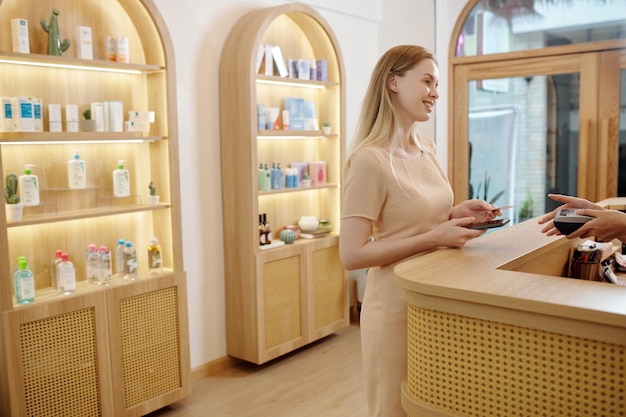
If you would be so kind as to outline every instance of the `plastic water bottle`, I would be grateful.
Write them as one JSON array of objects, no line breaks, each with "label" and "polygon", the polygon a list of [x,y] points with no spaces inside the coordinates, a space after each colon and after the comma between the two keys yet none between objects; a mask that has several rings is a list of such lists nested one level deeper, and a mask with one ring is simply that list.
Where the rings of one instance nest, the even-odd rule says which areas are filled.
[{"label": "plastic water bottle", "polygon": [[132,242],[125,242],[124,259],[124,276],[123,276],[125,280],[135,280],[137,277],[137,263],[136,250],[134,247]]},{"label": "plastic water bottle", "polygon": [[86,279],[88,283],[93,284],[99,284],[99,255],[97,246],[94,244],[89,244],[86,255]]},{"label": "plastic water bottle", "polygon": [[157,237],[152,237],[147,249],[148,253],[148,258],[149,272],[152,274],[158,274],[162,273],[162,262],[161,245],[160,247]]},{"label": "plastic water bottle", "polygon": [[115,251],[115,273],[117,278],[122,279],[124,275],[124,263],[125,239],[118,239],[118,244]]},{"label": "plastic water bottle", "polygon": [[108,248],[104,245],[100,247],[98,252],[99,258],[99,284],[107,286],[110,285],[112,278],[112,269],[111,254]]},{"label": "plastic water bottle", "polygon": [[25,257],[19,257],[17,269],[14,273],[14,281],[16,300],[18,304],[28,304],[34,302],[35,290],[34,276],[31,270],[28,266]]},{"label": "plastic water bottle", "polygon": [[60,294],[68,295],[74,292],[76,287],[76,279],[75,268],[73,264],[69,259],[67,253],[63,253],[61,263],[59,263],[57,271],[58,281],[58,289]]},{"label": "plastic water bottle", "polygon": [[51,261],[50,270],[50,274],[51,284],[52,288],[57,289],[58,287],[57,273],[58,265],[61,261],[62,251],[61,249],[55,251],[55,258]]}]

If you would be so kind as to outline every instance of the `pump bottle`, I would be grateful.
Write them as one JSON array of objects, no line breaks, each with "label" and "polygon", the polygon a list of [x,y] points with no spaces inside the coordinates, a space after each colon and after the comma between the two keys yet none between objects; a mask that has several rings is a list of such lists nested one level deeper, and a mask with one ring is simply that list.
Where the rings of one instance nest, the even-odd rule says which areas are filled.
[{"label": "pump bottle", "polygon": [[113,172],[113,193],[115,197],[126,197],[130,196],[130,184],[129,171],[124,168],[124,161],[119,159],[117,168]]},{"label": "pump bottle", "polygon": [[80,155],[78,154],[78,150],[74,150],[72,157],[68,162],[68,185],[70,189],[82,189],[86,188],[86,164],[84,160],[80,159]]},{"label": "pump bottle", "polygon": [[20,199],[24,204],[24,206],[37,206],[40,204],[39,183],[38,176],[32,173],[32,169],[30,169],[36,165],[30,164],[25,164],[24,174],[19,177],[19,187]]}]

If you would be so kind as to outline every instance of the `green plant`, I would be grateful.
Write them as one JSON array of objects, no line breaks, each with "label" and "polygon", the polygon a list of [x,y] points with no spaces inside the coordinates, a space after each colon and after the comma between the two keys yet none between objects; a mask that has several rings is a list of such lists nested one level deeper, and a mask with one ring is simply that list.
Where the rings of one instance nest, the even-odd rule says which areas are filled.
[{"label": "green plant", "polygon": [[91,120],[91,109],[89,108],[85,108],[82,113],[84,118],[87,120]]},{"label": "green plant", "polygon": [[531,194],[529,190],[527,190],[527,195],[525,200],[523,201],[519,211],[519,218],[522,219],[528,219],[533,217],[533,204],[534,202]]},{"label": "green plant", "polygon": [[150,196],[156,196],[157,191],[155,186],[154,186],[152,181],[151,181],[148,187],[150,191]]},{"label": "green plant", "polygon": [[18,194],[18,177],[14,174],[7,174],[5,181],[5,188],[4,192],[5,196],[5,200],[7,204],[17,204],[20,202],[20,198]]}]

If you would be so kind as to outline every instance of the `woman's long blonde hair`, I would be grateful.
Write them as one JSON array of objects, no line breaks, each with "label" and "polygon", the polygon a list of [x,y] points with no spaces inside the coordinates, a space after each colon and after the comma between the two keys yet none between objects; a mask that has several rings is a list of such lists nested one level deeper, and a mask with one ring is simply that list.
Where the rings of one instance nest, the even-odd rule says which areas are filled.
[{"label": "woman's long blonde hair", "polygon": [[[431,52],[420,46],[412,45],[398,45],[385,52],[378,61],[373,71],[367,91],[363,101],[358,123],[347,160],[358,150],[370,146],[380,146],[386,148],[395,148],[400,147],[401,135],[396,125],[397,111],[395,104],[392,99],[390,90],[388,86],[388,77],[394,74],[401,77],[408,71],[424,59],[430,59],[436,62],[436,58]],[[413,134],[414,141],[419,139],[418,134]],[[425,144],[416,143],[423,149]]]}]

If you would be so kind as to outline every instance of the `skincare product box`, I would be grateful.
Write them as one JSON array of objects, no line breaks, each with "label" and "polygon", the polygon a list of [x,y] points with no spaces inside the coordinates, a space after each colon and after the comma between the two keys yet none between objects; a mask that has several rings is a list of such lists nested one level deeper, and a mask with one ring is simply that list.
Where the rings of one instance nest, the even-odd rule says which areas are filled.
[{"label": "skincare product box", "polygon": [[105,132],[104,123],[104,102],[91,102],[91,112],[92,118],[95,122],[95,132]]},{"label": "skincare product box", "polygon": [[262,65],[264,60],[265,52],[265,46],[262,44],[260,44],[257,51],[255,66],[257,74],[261,73]]},{"label": "skincare product box", "polygon": [[48,132],[61,132],[63,131],[62,127],[62,123],[61,104],[48,104]]},{"label": "skincare product box", "polygon": [[310,78],[310,60],[306,59],[299,59],[298,62],[298,78],[302,80],[309,80]]},{"label": "skincare product box", "polygon": [[106,101],[105,104],[105,113],[107,117],[105,117],[106,121],[107,121],[108,131],[115,132],[123,132],[124,128],[123,103],[120,101]]},{"label": "skincare product box", "polygon": [[128,122],[126,128],[127,131],[140,132],[150,132],[151,112],[128,111]]},{"label": "skincare product box", "polygon": [[309,163],[309,174],[312,181],[314,185],[318,186],[326,184],[326,161],[315,161]]},{"label": "skincare product box", "polygon": [[68,104],[65,109],[66,117],[66,132],[79,132],[79,114],[78,105],[74,104]]},{"label": "skincare product box", "polygon": [[112,36],[106,36],[105,44],[106,60],[109,61],[115,62],[116,60],[116,37]]},{"label": "skincare product box", "polygon": [[298,78],[298,60],[294,59],[288,59],[288,64],[289,78]]},{"label": "skincare product box", "polygon": [[264,69],[264,75],[269,76],[273,76],[273,66],[272,49],[272,45],[265,45]]},{"label": "skincare product box", "polygon": [[9,97],[0,97],[0,132],[9,132],[13,131],[12,109],[11,98]]},{"label": "skincare product box", "polygon": [[29,97],[19,96],[21,97],[12,97],[11,101],[12,105],[13,127],[13,131],[18,132],[34,132],[35,124],[34,125],[33,104],[32,99]]},{"label": "skincare product box", "polygon": [[284,59],[282,53],[280,46],[272,46],[272,55],[279,77],[286,77],[289,75],[287,67]]},{"label": "skincare product box", "polygon": [[29,40],[28,23],[27,19],[17,18],[11,20],[12,46],[13,52],[24,53],[30,53]]},{"label": "skincare product box", "polygon": [[257,114],[258,126],[257,128],[259,131],[268,129],[267,128],[267,126],[265,114],[266,108],[264,104],[258,104],[257,107]]},{"label": "skincare product box", "polygon": [[284,110],[287,110],[289,113],[289,130],[304,130],[305,121],[304,98],[299,98],[288,97],[284,99]]},{"label": "skincare product box", "polygon": [[316,79],[319,81],[327,82],[328,80],[328,61],[326,60],[317,60],[317,74]]},{"label": "skincare product box", "polygon": [[297,185],[298,187],[302,186],[302,181],[304,178],[304,173],[307,171],[308,167],[308,163],[304,162],[293,162],[289,165],[293,168],[297,170]]},{"label": "skincare product box", "polygon": [[319,130],[319,125],[316,111],[316,107],[315,102],[307,100],[304,103],[304,130]]},{"label": "skincare product box", "polygon": [[77,26],[77,42],[78,40],[77,54],[78,58],[93,60],[93,55],[92,32],[91,27],[85,26]]},{"label": "skincare product box", "polygon": [[39,98],[32,98],[33,108],[34,131],[39,132],[43,132],[43,99]]},{"label": "skincare product box", "polygon": [[269,130],[280,130],[280,109],[276,107],[271,107],[266,109],[266,114],[267,128]]},{"label": "skincare product box", "polygon": [[120,37],[122,36],[116,38],[116,50],[115,55],[116,59],[115,60],[120,63],[129,63],[129,41],[128,37]]}]

